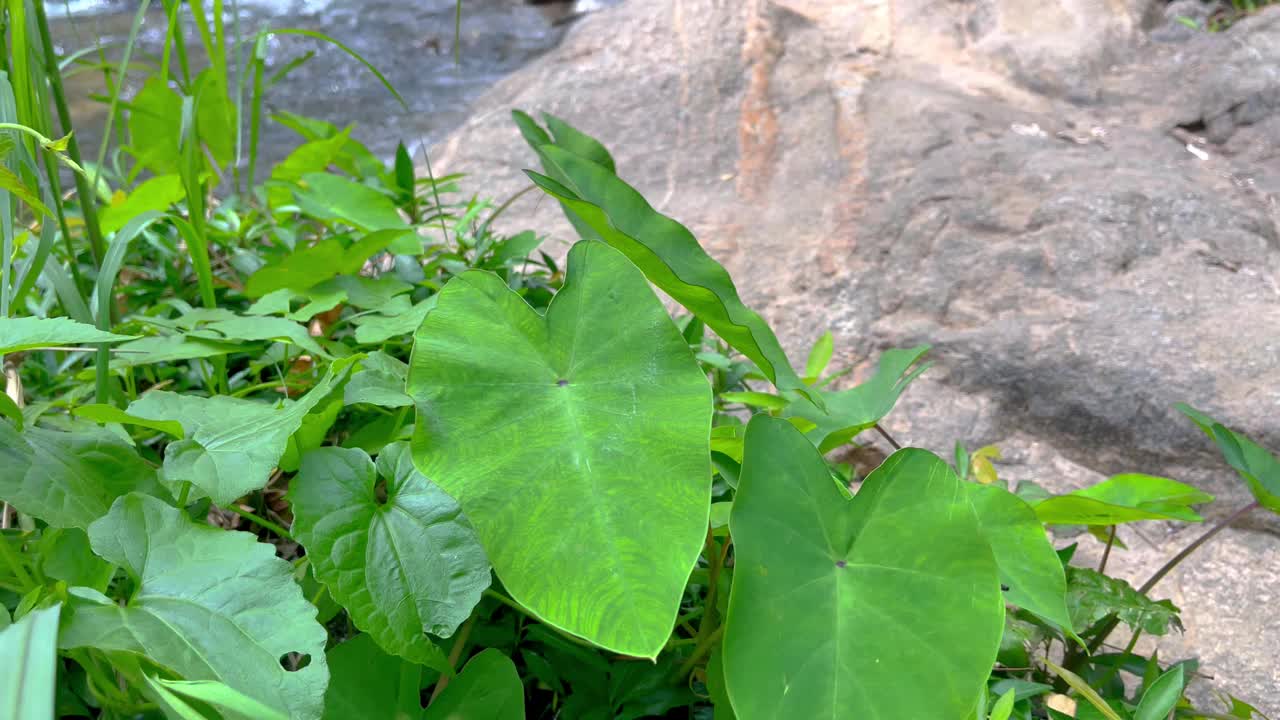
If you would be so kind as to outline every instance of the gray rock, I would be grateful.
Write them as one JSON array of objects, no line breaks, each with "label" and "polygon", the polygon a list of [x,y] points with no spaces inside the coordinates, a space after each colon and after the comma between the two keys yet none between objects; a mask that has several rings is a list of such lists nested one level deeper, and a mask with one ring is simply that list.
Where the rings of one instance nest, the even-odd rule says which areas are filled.
[{"label": "gray rock", "polygon": [[[797,359],[825,328],[837,333],[837,359],[868,372],[882,349],[930,341],[938,364],[904,399],[888,425],[905,440],[948,455],[955,442],[999,445],[1012,458],[1038,456],[1046,463],[1018,471],[1066,489],[1121,471],[1153,472],[1200,484],[1220,497],[1224,514],[1248,495],[1202,435],[1171,406],[1187,401],[1271,447],[1280,448],[1280,10],[1263,11],[1222,33],[1148,37],[1166,26],[1162,2],[1082,0],[942,2],[938,0],[646,0],[595,13],[581,20],[558,49],[503,81],[480,102],[480,112],[436,150],[438,170],[467,172],[483,191],[501,198],[528,185],[518,170],[534,161],[506,115],[512,107],[555,113],[599,138],[613,151],[621,174],[664,212],[680,220],[733,272],[744,298],[767,316]],[[1163,656],[1198,653],[1216,684],[1280,714],[1280,680],[1274,655],[1280,636],[1268,602],[1280,553],[1280,521],[1259,516],[1166,581],[1188,615],[1189,635],[1169,640]],[[573,237],[555,204],[529,194],[504,217],[506,228],[534,227]],[[1134,567],[1154,568],[1193,533],[1180,531],[1148,553],[1134,550]]]}]

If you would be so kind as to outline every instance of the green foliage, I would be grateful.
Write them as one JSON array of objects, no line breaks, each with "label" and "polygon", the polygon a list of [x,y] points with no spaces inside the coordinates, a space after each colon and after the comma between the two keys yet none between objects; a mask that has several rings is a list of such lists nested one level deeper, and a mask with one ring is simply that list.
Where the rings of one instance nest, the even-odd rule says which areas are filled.
[{"label": "green foliage", "polygon": [[[57,643],[60,606],[55,605],[44,609],[34,610],[14,623],[0,629],[0,655],[6,659],[0,667],[0,716],[8,720],[45,720],[54,716],[54,703],[56,691],[55,672],[57,664]],[[7,620],[7,609],[4,613]]]},{"label": "green foliage", "polygon": [[[789,422],[759,416],[748,425],[743,471],[731,521],[737,558],[724,642],[724,670],[728,692],[738,718],[842,717],[852,715],[959,718],[972,707],[995,659],[1004,614],[995,562],[960,483],[942,461],[924,450],[900,450],[871,475],[851,501],[833,480],[824,460]],[[904,672],[919,673],[930,682],[904,694],[899,683]]]},{"label": "green foliage", "polygon": [[491,273],[471,272],[452,279],[417,334],[406,388],[419,410],[413,449],[420,469],[458,500],[478,531],[498,576],[515,599],[546,622],[614,651],[654,658],[667,640],[683,589],[705,536],[710,496],[707,435],[711,418],[711,391],[686,344],[642,276],[620,253],[599,242],[582,242],[570,252],[565,285],[542,317]]},{"label": "green foliage", "polygon": [[[534,183],[561,203],[582,239],[564,256],[543,234],[494,232],[491,225],[510,203],[460,195],[463,178],[420,172],[403,143],[388,163],[360,142],[360,131],[284,112],[264,116],[265,95],[311,52],[267,78],[271,36],[300,35],[370,66],[334,39],[301,29],[228,37],[223,3],[165,1],[159,29],[142,4],[124,47],[57,57],[40,0],[5,1],[0,106],[0,350],[6,375],[0,420],[0,719],[48,717],[219,719],[762,718],[858,717],[1019,720],[1063,717],[1050,705],[1070,695],[1080,718],[1261,717],[1248,703],[1229,697],[1225,714],[1193,709],[1184,688],[1196,665],[1102,648],[1122,622],[1138,637],[1180,627],[1176,608],[1147,594],[1187,553],[1181,553],[1137,589],[1104,573],[1107,555],[1124,550],[1116,525],[1145,521],[1195,522],[1211,497],[1178,481],[1132,473],[1056,497],[1026,482],[1013,491],[996,472],[997,447],[955,448],[956,473],[925,449],[903,448],[873,469],[846,461],[872,443],[899,446],[881,424],[926,363],[927,346],[886,350],[861,384],[843,383],[835,335],[818,327],[801,376],[767,323],[742,302],[729,275],[681,224],[656,212],[626,181],[605,145],[556,118],[514,117],[543,166]],[[1280,461],[1251,440],[1186,407],[1265,508],[1280,509]],[[84,163],[69,118],[59,67],[104,76],[107,132],[93,162]],[[1080,524],[1106,544],[1100,569],[1082,567],[1045,529]],[[273,168],[258,167],[262,123],[294,130],[299,145]],[[154,28],[167,44],[158,59],[134,54],[133,40]],[[691,313],[672,318],[650,284]]]},{"label": "green foliage", "polygon": [[[306,548],[317,575],[341,605],[347,608],[355,625],[375,638],[382,647],[409,660],[446,672],[450,669],[445,656],[423,633],[448,638],[470,614],[490,580],[489,566],[475,534],[454,500],[412,467],[406,443],[388,444],[379,454],[377,467],[361,449],[324,448],[307,454],[288,495],[296,516],[293,533]],[[385,500],[376,491],[376,474],[385,479]]]}]

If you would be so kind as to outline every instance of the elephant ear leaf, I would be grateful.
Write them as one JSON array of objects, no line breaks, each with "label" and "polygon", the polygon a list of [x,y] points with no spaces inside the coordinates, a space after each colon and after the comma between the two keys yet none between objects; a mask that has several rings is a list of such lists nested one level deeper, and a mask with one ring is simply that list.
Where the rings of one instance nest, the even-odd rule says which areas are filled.
[{"label": "elephant ear leaf", "polygon": [[[962,485],[943,461],[924,450],[899,450],[870,475],[853,498],[836,482],[819,452],[788,420],[758,415],[748,424],[741,478],[730,520],[736,560],[723,643],[724,676],[735,713],[743,720],[787,720],[795,718],[961,718],[975,707],[995,659],[1005,619],[997,564]],[[903,677],[928,678],[903,693]],[[779,528],[789,529],[784,543],[779,541]]]},{"label": "elephant ear leaf", "polygon": [[1245,435],[1233,431],[1207,415],[1185,404],[1178,404],[1177,408],[1191,419],[1218,447],[1227,463],[1240,475],[1259,504],[1275,513],[1280,513],[1280,460]]},{"label": "elephant ear leaf", "polygon": [[527,171],[534,183],[561,202],[570,220],[582,232],[585,225],[591,232],[583,237],[601,239],[627,256],[653,283],[696,316],[734,348],[751,360],[780,391],[797,391],[821,405],[823,400],[807,386],[791,365],[772,330],[762,318],[743,303],[726,269],[707,254],[687,227],[655,211],[641,194],[616,175],[610,155],[599,142],[556,119],[549,119],[550,134],[533,123],[525,114],[515,116],[525,137],[539,155],[546,174]]},{"label": "elephant ear leaf", "polygon": [[449,281],[415,337],[406,390],[417,408],[412,458],[422,473],[456,499],[474,527],[500,579],[513,598],[546,622],[616,652],[654,658],[668,639],[691,570],[700,553],[708,523],[711,485],[710,462],[711,388],[680,333],[640,272],[619,252],[600,242],[582,241],[569,252],[566,281],[542,316],[491,272],[469,271]]}]

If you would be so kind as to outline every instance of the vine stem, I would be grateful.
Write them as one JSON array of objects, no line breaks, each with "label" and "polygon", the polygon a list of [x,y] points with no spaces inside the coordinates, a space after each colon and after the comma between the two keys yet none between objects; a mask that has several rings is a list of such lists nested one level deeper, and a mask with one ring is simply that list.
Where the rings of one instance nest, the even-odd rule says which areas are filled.
[{"label": "vine stem", "polygon": [[281,538],[292,542],[294,540],[290,532],[280,525],[253,513],[247,512],[232,504],[222,508],[235,514],[249,521],[275,533]]},{"label": "vine stem", "polygon": [[[463,626],[456,637],[448,658],[449,667],[455,670],[467,641],[476,622],[477,617],[474,613]],[[428,702],[428,706],[436,700],[448,684],[452,674],[442,674],[435,686]]]},{"label": "vine stem", "polygon": [[[1195,551],[1222,531],[1252,511],[1260,506],[1260,502],[1256,500],[1237,510],[1227,517],[1220,521],[1175,555],[1152,575],[1137,591],[1141,594],[1146,594],[1176,567]],[[1095,652],[1120,622],[1113,614],[1089,643],[1087,652],[1091,654]]]}]

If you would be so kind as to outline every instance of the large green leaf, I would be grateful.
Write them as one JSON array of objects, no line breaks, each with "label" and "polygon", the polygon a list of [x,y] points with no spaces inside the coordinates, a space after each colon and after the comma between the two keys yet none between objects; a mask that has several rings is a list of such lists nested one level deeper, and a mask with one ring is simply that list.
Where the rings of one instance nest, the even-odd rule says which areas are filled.
[{"label": "large green leaf", "polygon": [[523,687],[520,676],[513,662],[498,650],[490,648],[483,651],[471,659],[456,678],[449,683],[443,692],[426,710],[423,720],[523,720],[525,716]]},{"label": "large green leaf", "polygon": [[34,516],[55,527],[78,527],[84,529],[107,512],[116,498],[136,490],[158,491],[155,470],[142,459],[132,447],[119,437],[105,430],[88,425],[81,426],[74,432],[63,432],[31,427],[20,433],[9,423],[0,420],[0,497],[21,511]]},{"label": "large green leaf", "polygon": [[594,234],[626,255],[658,286],[754,363],[779,389],[807,392],[807,386],[795,372],[771,329],[760,316],[743,304],[727,271],[704,251],[688,228],[654,210],[641,194],[621,180],[610,168],[599,164],[594,157],[582,157],[583,145],[580,141],[562,142],[559,134],[555,144],[533,144],[548,175],[528,171],[530,178],[544,191],[560,200],[569,215],[589,227]]},{"label": "large green leaf", "polygon": [[1144,693],[1134,714],[1134,720],[1164,720],[1168,718],[1182,696],[1186,683],[1184,664],[1178,664],[1161,675]]},{"label": "large green leaf", "polygon": [[1062,564],[1034,510],[1022,499],[998,486],[966,483],[965,487],[978,518],[980,527],[990,546],[999,570],[1007,601],[1056,624],[1069,632],[1073,630],[1066,604],[1066,580]]},{"label": "large green leaf", "polygon": [[824,453],[846,443],[861,432],[872,427],[890,412],[908,385],[931,365],[918,361],[930,348],[927,344],[907,349],[889,349],[881,355],[876,374],[868,380],[851,389],[838,392],[819,392],[825,406],[825,411],[803,397],[796,397],[784,414],[789,417],[801,417],[814,423],[816,427],[806,434]]},{"label": "large green leaf", "polygon": [[1047,498],[1034,505],[1035,511],[1041,522],[1054,525],[1112,525],[1145,520],[1173,519],[1189,522],[1199,522],[1203,519],[1191,509],[1191,505],[1211,502],[1214,497],[1188,485],[1170,479],[1140,474],[1122,474],[1110,478],[1093,486],[1062,495]]},{"label": "large green leaf", "polygon": [[287,447],[289,439],[301,426],[305,415],[340,386],[359,355],[333,362],[322,380],[299,400],[281,408],[258,402],[226,396],[208,398],[153,390],[129,405],[128,414],[151,420],[177,421],[184,429],[184,439],[169,444],[165,449],[164,474],[167,482],[189,481],[220,505],[227,504],[249,492],[264,487]]},{"label": "large green leaf", "polygon": [[[289,497],[295,516],[293,533],[306,548],[318,578],[327,585],[334,598],[348,610],[356,626],[373,637],[385,650],[441,671],[449,671],[448,660],[423,632],[447,638],[469,615],[490,582],[490,568],[477,537],[455,501],[413,467],[407,443],[393,443],[380,452],[377,467],[362,450],[329,447],[305,454],[300,472],[291,483]],[[386,479],[386,501],[380,501],[375,490],[377,474]]]},{"label": "large green leaf", "polygon": [[416,335],[407,388],[417,407],[414,458],[422,472],[456,498],[478,532],[497,573],[512,596],[545,621],[616,652],[654,658],[669,636],[688,575],[698,556],[708,522],[710,494],[709,433],[712,410],[711,389],[680,334],[642,276],[619,252],[599,242],[582,242],[570,251],[565,284],[542,317],[492,273],[471,271],[450,280]]},{"label": "large green leaf", "polygon": [[61,605],[55,605],[49,608],[34,610],[16,622],[0,630],[0,669],[0,718],[7,720],[49,720],[54,717],[56,681],[58,628]]},{"label": "large green leaf", "polygon": [[963,487],[945,463],[927,451],[908,449],[896,453],[868,477],[855,497],[848,499],[816,449],[789,421],[758,415],[748,425],[743,469],[730,523],[735,545],[735,570],[723,643],[725,681],[736,713],[741,718],[962,718],[974,708],[994,662],[1003,629],[1004,611],[997,566]]},{"label": "large green leaf", "polygon": [[1138,592],[1123,579],[1107,576],[1087,568],[1069,567],[1066,572],[1068,583],[1067,603],[1073,626],[1083,631],[1092,625],[1114,614],[1130,628],[1143,630],[1147,635],[1166,635],[1170,625],[1180,629],[1181,623],[1178,609],[1168,600],[1154,601]]},{"label": "large green leaf", "polygon": [[104,208],[99,216],[101,232],[107,234],[120,230],[133,218],[144,213],[164,211],[185,197],[185,190],[180,176],[176,174],[153,177],[140,184],[127,194],[118,192],[111,205]]},{"label": "large green leaf", "polygon": [[1198,425],[1217,445],[1228,463],[1244,480],[1250,491],[1262,506],[1276,513],[1280,513],[1280,460],[1245,435],[1234,432],[1205,414],[1185,404],[1181,404],[1176,407]]},{"label": "large green leaf", "polygon": [[63,317],[49,318],[22,317],[20,318],[0,318],[0,355],[41,348],[104,342],[120,342],[133,339],[133,336],[120,335],[100,330],[92,326]]},{"label": "large green leaf", "polygon": [[[324,720],[397,720],[398,701],[403,694],[400,687],[403,680],[399,671],[404,661],[383,651],[369,634],[360,634],[331,648],[327,657],[332,678],[325,696]],[[417,693],[417,687],[408,692]]]},{"label": "large green leaf", "polygon": [[[182,512],[154,498],[136,493],[117,499],[109,514],[88,528],[93,550],[106,560],[124,567],[138,585],[123,607],[83,589],[74,596],[72,615],[62,628],[59,644],[64,649],[84,647],[141,654],[188,680],[216,680],[297,720],[319,719],[329,673],[323,656],[327,633],[315,620],[316,610],[303,597],[288,563],[275,557],[274,548],[243,532],[231,532],[193,523]],[[291,673],[282,666],[281,659],[290,652],[311,656],[309,665]]]}]

